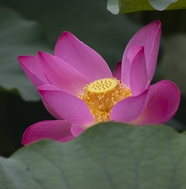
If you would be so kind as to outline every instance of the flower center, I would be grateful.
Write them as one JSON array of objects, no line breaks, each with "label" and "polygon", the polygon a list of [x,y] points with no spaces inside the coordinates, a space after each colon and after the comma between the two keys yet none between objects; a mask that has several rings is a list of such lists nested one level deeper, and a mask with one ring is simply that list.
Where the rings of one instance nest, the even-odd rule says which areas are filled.
[{"label": "flower center", "polygon": [[132,96],[131,91],[124,83],[120,81],[115,78],[105,78],[103,79],[97,80],[85,86],[84,90],[84,94],[80,94],[79,97],[80,98],[86,103],[95,119],[95,122],[102,122],[109,121],[110,119],[110,113],[113,106],[118,102],[123,99]]}]

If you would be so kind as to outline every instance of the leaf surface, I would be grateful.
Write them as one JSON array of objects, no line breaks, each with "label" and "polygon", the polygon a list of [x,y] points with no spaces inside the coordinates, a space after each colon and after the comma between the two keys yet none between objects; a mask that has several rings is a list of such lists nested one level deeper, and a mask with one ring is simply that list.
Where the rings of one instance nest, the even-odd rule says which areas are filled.
[{"label": "leaf surface", "polygon": [[28,21],[22,18],[14,11],[3,6],[0,6],[0,21],[1,25],[0,32],[0,91],[10,91],[15,93],[21,95],[23,99],[28,100],[38,100],[39,96],[36,91],[34,87],[25,74],[22,70],[17,60],[17,55],[36,55],[38,50],[41,50],[49,52],[51,51],[43,37],[41,31],[40,27],[36,21]]},{"label": "leaf surface", "polygon": [[107,9],[114,14],[116,14],[120,13],[120,14],[124,13],[140,11],[149,10],[158,10],[160,11],[165,10],[184,9],[186,8],[186,4],[185,0],[139,0],[141,1],[135,0],[108,0],[107,3]]},{"label": "leaf surface", "polygon": [[74,188],[79,189],[121,189],[125,188],[130,189],[158,189],[167,189],[174,188],[185,189],[186,187],[186,136],[178,133],[170,127],[158,125],[148,126],[128,126],[121,123],[102,123],[89,129],[79,137],[67,143],[59,143],[51,141],[41,141],[21,149],[7,159],[0,158],[0,185],[2,189],[18,189],[22,188],[27,189],[44,189],[59,188],[70,189]]}]

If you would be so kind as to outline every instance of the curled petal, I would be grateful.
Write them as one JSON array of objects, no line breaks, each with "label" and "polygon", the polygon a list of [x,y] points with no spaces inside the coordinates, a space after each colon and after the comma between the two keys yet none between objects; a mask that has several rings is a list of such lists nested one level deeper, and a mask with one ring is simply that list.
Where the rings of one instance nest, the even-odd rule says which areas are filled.
[{"label": "curled petal", "polygon": [[38,52],[38,56],[41,63],[42,69],[45,74],[50,82],[54,85],[58,87],[62,90],[77,96],[79,94],[83,92],[84,85],[85,86],[88,82],[88,80],[80,73],[70,65],[65,62],[59,58],[55,56],[42,52]]},{"label": "curled petal", "polygon": [[136,96],[140,94],[147,89],[148,85],[148,78],[147,74],[146,63],[144,55],[144,47],[138,46],[133,46],[128,52],[128,57],[134,50],[135,52],[135,56],[133,57],[129,57],[130,61],[131,61],[130,65],[130,86],[129,86],[131,90],[132,94],[132,96]]},{"label": "curled petal", "polygon": [[42,101],[46,109],[51,115],[57,119],[62,120],[63,118],[57,114],[57,112],[53,109],[42,99]]},{"label": "curled petal", "polygon": [[36,123],[32,125],[27,128],[23,135],[22,142],[23,145],[27,145],[31,143],[35,142],[42,139],[49,139],[58,141],[68,137],[73,137],[72,133],[71,132],[71,126],[72,124],[64,120],[49,120],[47,121],[43,121]]},{"label": "curled petal", "polygon": [[111,117],[111,120],[116,121],[127,123],[128,123],[137,118],[144,110],[146,108],[149,96],[148,94],[148,90],[147,90],[141,94],[142,95],[131,97],[129,97],[116,103],[112,109],[110,117]]},{"label": "curled petal", "polygon": [[112,77],[112,74],[107,64],[103,58],[95,51],[86,45],[69,32],[64,32],[58,40],[55,47],[54,54],[56,56],[57,56],[69,64],[81,73],[91,82],[98,79]]},{"label": "curled petal", "polygon": [[[46,103],[48,102],[45,102],[42,98],[42,101],[46,109],[51,115],[57,119],[62,120],[63,118],[50,106],[48,106],[50,105]],[[59,88],[53,85],[43,85],[42,87],[43,91],[44,89],[49,90],[49,89],[54,90],[54,89],[59,90],[61,90]]]},{"label": "curled petal", "polygon": [[18,60],[22,68],[26,74],[33,84],[37,87],[45,84],[49,84],[50,83],[44,74],[41,67],[39,60],[37,56],[18,56]]},{"label": "curled petal", "polygon": [[127,57],[128,51],[134,46],[142,46],[144,47],[144,51],[147,69],[148,76],[148,80],[152,81],[151,80],[154,74],[156,66],[158,53],[160,41],[161,29],[161,25],[160,21],[155,21],[147,25],[137,32],[131,39],[127,45],[123,55],[122,62],[122,75],[121,79],[127,84],[128,83],[127,80],[129,77],[130,63]]},{"label": "curled petal", "polygon": [[180,102],[180,96],[181,96],[180,92],[178,88],[175,84],[170,81],[166,80],[163,80],[149,87],[149,101],[146,108],[142,114],[135,120],[131,122],[132,124],[139,125],[150,124],[159,123],[161,124],[166,122],[173,117],[177,110]]},{"label": "curled petal", "polygon": [[122,65],[121,59],[116,65],[115,70],[114,68],[113,76],[119,80],[121,80],[121,63]]},{"label": "curled petal", "polygon": [[71,131],[73,135],[73,136],[77,137],[78,136],[86,130],[80,127],[78,126],[80,125],[74,124],[71,126]]},{"label": "curled petal", "polygon": [[38,90],[44,101],[61,117],[66,120],[70,122],[79,124],[80,125],[86,126],[90,125],[94,123],[94,119],[88,107],[85,103],[84,101],[77,97],[72,95],[69,93],[62,91],[58,89],[54,86],[50,85],[46,85],[38,88]]}]

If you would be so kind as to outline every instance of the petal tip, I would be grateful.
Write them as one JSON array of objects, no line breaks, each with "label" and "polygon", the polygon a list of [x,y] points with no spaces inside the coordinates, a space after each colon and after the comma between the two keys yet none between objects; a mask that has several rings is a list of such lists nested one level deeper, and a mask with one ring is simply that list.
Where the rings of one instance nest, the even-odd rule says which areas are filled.
[{"label": "petal tip", "polygon": [[18,57],[17,55],[17,58],[20,64],[23,64],[24,59],[30,56],[19,55]]},{"label": "petal tip", "polygon": [[16,57],[18,58],[16,59],[21,60],[22,58],[22,56],[20,55]]},{"label": "petal tip", "polygon": [[41,51],[36,52],[38,53],[38,56],[43,57],[44,55],[48,56],[46,55],[51,55],[51,54]]},{"label": "petal tip", "polygon": [[64,37],[73,36],[73,34],[71,32],[67,31],[63,31],[61,35],[58,39],[58,40],[63,38]]},{"label": "petal tip", "polygon": [[149,25],[153,25],[161,28],[161,21],[160,20],[156,20],[148,24],[147,23],[147,27]]}]

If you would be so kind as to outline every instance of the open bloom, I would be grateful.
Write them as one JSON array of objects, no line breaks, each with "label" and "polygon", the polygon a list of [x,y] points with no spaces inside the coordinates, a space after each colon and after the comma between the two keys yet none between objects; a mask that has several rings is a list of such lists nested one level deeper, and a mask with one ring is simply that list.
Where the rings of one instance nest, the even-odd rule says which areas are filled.
[{"label": "open bloom", "polygon": [[69,32],[64,32],[57,41],[53,55],[42,52],[38,52],[38,56],[19,56],[18,59],[22,68],[33,83],[36,86],[46,108],[57,120],[51,120],[39,122],[32,125],[25,131],[22,143],[26,145],[32,142],[40,139],[47,138],[63,142],[71,139],[79,135],[86,129],[99,122],[112,121],[116,121],[138,125],[143,125],[157,123],[164,123],[170,119],[175,113],[179,105],[180,99],[180,92],[176,85],[170,81],[164,80],[152,85],[150,83],[155,71],[159,46],[161,30],[161,25],[158,20],[149,24],[137,32],[128,43],[125,50],[121,61],[119,61],[113,75],[104,59],[98,53],[80,41],[73,35]]}]

